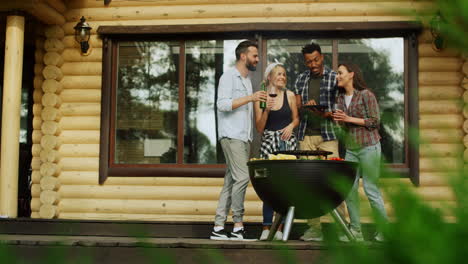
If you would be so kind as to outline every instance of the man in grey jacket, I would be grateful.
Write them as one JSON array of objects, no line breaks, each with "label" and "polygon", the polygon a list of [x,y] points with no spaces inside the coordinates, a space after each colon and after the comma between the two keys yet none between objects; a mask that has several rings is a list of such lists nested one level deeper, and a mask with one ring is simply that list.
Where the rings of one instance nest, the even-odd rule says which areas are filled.
[{"label": "man in grey jacket", "polygon": [[[245,193],[249,182],[249,178],[247,164],[250,152],[250,144],[253,138],[253,106],[250,102],[261,101],[266,101],[266,92],[260,91],[253,93],[251,80],[248,75],[249,71],[255,71],[259,61],[258,54],[258,47],[256,43],[248,40],[240,43],[236,49],[236,63],[233,68],[223,73],[220,79],[218,87],[217,111],[218,127],[218,133],[221,146],[226,159],[227,167],[226,173],[224,179],[224,185],[220,194],[215,219],[215,225],[210,237],[210,239],[217,240],[253,240],[246,237],[246,233],[243,225],[244,205]],[[233,214],[234,230],[229,233],[223,228],[231,208]]]}]

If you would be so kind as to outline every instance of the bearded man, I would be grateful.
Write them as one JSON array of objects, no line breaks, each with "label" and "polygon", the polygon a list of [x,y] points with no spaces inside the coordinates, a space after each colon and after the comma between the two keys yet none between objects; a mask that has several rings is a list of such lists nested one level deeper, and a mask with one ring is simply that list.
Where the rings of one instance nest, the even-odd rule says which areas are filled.
[{"label": "bearded man", "polygon": [[[224,180],[224,184],[220,195],[216,212],[214,227],[211,234],[210,239],[217,240],[241,240],[245,241],[254,240],[247,237],[243,224],[245,192],[249,182],[249,177],[247,164],[250,152],[250,147],[253,137],[253,109],[252,102],[261,101],[266,101],[266,92],[260,91],[253,93],[251,80],[248,74],[250,70],[254,72],[259,61],[257,43],[252,41],[247,40],[240,43],[235,50],[236,56],[236,63],[233,68],[223,73],[220,79],[218,87],[217,111],[218,131],[219,139],[227,164],[227,168]],[[232,210],[234,226],[233,231],[229,233],[225,231],[224,226],[230,210]]]}]

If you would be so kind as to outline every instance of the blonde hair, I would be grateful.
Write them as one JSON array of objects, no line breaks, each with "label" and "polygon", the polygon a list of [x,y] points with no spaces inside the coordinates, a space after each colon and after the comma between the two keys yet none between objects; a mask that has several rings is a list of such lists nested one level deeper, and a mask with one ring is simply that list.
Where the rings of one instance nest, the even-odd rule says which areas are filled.
[{"label": "blonde hair", "polygon": [[276,73],[279,68],[282,68],[286,73],[286,70],[283,64],[279,63],[273,63],[269,65],[268,66],[265,71],[264,78],[264,80],[267,87],[270,83],[268,76],[272,76],[275,72]]}]

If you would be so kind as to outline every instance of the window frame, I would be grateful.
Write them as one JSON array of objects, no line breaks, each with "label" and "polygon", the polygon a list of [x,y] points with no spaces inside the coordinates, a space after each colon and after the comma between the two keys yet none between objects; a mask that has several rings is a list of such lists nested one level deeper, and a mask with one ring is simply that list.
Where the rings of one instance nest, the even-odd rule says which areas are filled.
[{"label": "window frame", "polygon": [[[257,68],[262,69],[266,62],[266,41],[273,38],[288,37],[297,37],[327,38],[333,40],[332,55],[338,50],[338,39],[354,38],[403,37],[405,50],[404,55],[405,111],[405,163],[389,165],[390,169],[405,178],[409,177],[415,185],[419,185],[419,151],[417,145],[410,142],[409,129],[418,129],[418,62],[417,35],[421,30],[421,25],[413,22],[352,22],[346,23],[335,22],[331,23],[268,23],[246,24],[200,25],[148,26],[99,26],[98,33],[103,37],[103,51],[101,113],[100,148],[99,163],[99,183],[103,184],[108,177],[117,176],[200,177],[223,177],[225,172],[226,164],[179,164],[183,159],[183,152],[177,151],[177,164],[112,164],[115,135],[115,102],[117,66],[118,55],[117,48],[120,41],[137,40],[146,41],[163,40],[180,41],[179,69],[185,69],[185,52],[183,43],[187,40],[249,38],[255,37],[259,42],[259,53],[262,58]],[[179,148],[183,148],[183,127],[185,96],[184,92],[185,78],[185,70],[179,70],[179,85],[178,142]],[[261,78],[261,71],[256,71],[253,76],[253,83],[259,83]],[[333,68],[337,67],[338,59],[333,56]]]}]

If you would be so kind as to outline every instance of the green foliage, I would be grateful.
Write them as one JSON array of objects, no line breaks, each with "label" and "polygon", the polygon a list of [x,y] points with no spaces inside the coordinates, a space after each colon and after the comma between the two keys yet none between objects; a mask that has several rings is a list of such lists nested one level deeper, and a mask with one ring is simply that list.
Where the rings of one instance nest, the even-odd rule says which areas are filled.
[{"label": "green foliage", "polygon": [[441,15],[442,19],[439,24],[439,29],[440,33],[446,42],[447,46],[451,47],[466,53],[468,50],[468,1],[464,0],[432,0],[433,7],[415,14],[419,20],[423,22],[426,26],[431,26],[431,21],[437,14]]},{"label": "green foliage", "polygon": [[380,264],[395,263],[427,264],[434,263],[466,263],[465,255],[468,250],[468,246],[466,242],[468,238],[468,212],[467,208],[468,192],[468,185],[462,169],[458,174],[447,176],[450,180],[452,189],[456,197],[456,204],[452,207],[445,205],[445,210],[457,217],[454,222],[447,222],[442,211],[431,206],[414,192],[414,188],[401,185],[386,189],[389,198],[395,213],[394,220],[389,224],[377,222],[379,228],[383,229],[387,241],[375,247],[365,244],[356,244],[345,247],[341,244],[331,243],[332,250],[330,256],[333,259],[332,263],[349,263],[350,258],[355,263],[375,263],[377,259]]}]

